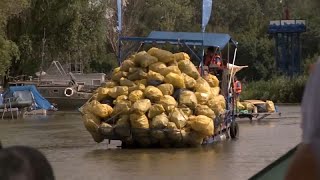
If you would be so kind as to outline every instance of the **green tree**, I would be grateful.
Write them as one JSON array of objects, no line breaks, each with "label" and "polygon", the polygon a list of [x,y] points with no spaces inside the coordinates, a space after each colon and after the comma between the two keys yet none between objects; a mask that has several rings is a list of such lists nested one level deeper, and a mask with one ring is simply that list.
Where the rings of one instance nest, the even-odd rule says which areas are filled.
[{"label": "green tree", "polygon": [[11,63],[12,60],[18,60],[20,56],[19,50],[16,44],[7,38],[6,33],[6,27],[8,19],[13,18],[11,17],[16,16],[24,9],[30,4],[27,0],[21,0],[13,1],[7,0],[3,0],[1,1],[0,2],[0,75],[4,75],[6,71],[9,67]]}]

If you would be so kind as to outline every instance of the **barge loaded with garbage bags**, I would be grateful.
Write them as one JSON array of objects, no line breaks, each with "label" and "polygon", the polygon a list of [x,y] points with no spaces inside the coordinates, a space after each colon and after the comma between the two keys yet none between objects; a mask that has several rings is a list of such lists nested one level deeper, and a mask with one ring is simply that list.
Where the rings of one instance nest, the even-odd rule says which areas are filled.
[{"label": "barge loaded with garbage bags", "polygon": [[[83,118],[84,125],[97,143],[101,142],[105,139],[122,141],[122,147],[182,147],[195,146],[212,143],[225,137],[237,138],[239,131],[238,124],[235,122],[233,92],[230,85],[233,76],[237,70],[232,68],[225,68],[223,79],[219,81],[217,77],[211,74],[204,73],[203,67],[197,68],[192,62],[188,54],[183,52],[174,53],[154,47],[137,52],[122,62],[120,67],[114,69],[112,73],[111,79],[106,82],[99,88],[95,92],[89,101],[80,108]],[[222,34],[206,33],[207,39],[212,41],[202,41],[198,33],[189,34],[198,36],[204,46],[213,46],[223,48],[227,43],[233,42],[228,34]],[[165,41],[176,42],[183,42],[186,47],[193,45],[200,45],[193,39],[172,38]],[[138,40],[141,44],[141,48],[144,44],[155,42],[154,38],[149,37],[142,40],[138,38],[127,38],[124,40]],[[157,42],[166,42],[162,39],[157,39]],[[216,45],[217,37],[220,42]],[[203,59],[198,56],[199,62]]]}]

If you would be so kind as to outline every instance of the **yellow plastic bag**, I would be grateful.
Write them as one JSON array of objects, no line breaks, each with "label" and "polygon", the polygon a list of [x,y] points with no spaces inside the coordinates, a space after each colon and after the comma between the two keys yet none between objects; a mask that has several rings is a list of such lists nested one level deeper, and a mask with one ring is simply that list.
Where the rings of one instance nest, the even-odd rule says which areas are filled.
[{"label": "yellow plastic bag", "polygon": [[164,113],[162,112],[166,112],[165,111],[164,107],[160,104],[155,104],[151,106],[148,113],[148,118],[152,118],[158,115]]},{"label": "yellow plastic bag", "polygon": [[168,63],[174,61],[174,56],[171,52],[164,50],[153,47],[148,50],[148,54],[151,54],[149,55],[154,56],[158,58],[158,60],[164,63]]},{"label": "yellow plastic bag", "polygon": [[135,63],[130,59],[126,59],[128,60],[123,61],[120,68],[121,71],[125,71],[128,72],[131,67],[135,67]]},{"label": "yellow plastic bag", "polygon": [[211,94],[213,96],[218,96],[220,91],[220,88],[218,87],[212,87],[214,88],[210,88]]},{"label": "yellow plastic bag", "polygon": [[149,99],[142,99],[137,101],[132,105],[132,106],[131,110],[136,113],[139,114],[144,114],[150,109],[151,105],[151,103]]},{"label": "yellow plastic bag", "polygon": [[163,95],[172,95],[174,91],[174,88],[172,84],[165,83],[167,84],[162,84],[156,87],[162,92]]},{"label": "yellow plastic bag", "polygon": [[119,85],[117,82],[113,81],[108,81],[104,83],[102,83],[102,87],[105,88],[112,88]]},{"label": "yellow plastic bag", "polygon": [[134,81],[136,85],[144,84],[142,85],[146,86],[147,84],[147,79],[140,79],[142,80],[138,80]]},{"label": "yellow plastic bag", "polygon": [[176,61],[178,62],[182,60],[190,60],[190,58],[188,54],[183,52],[181,52],[173,54],[175,58]]},{"label": "yellow plastic bag", "polygon": [[119,82],[122,77],[125,77],[125,73],[122,71],[116,71],[118,72],[113,72],[112,76],[111,77],[112,80],[118,82]]},{"label": "yellow plastic bag", "polygon": [[82,116],[84,125],[87,130],[91,135],[95,142],[99,143],[103,141],[104,139],[103,135],[98,132],[98,129],[101,123],[99,118],[93,115],[88,113],[89,114],[85,114],[83,117]]},{"label": "yellow plastic bag", "polygon": [[118,67],[113,69],[113,73],[116,73],[120,71],[121,67]]},{"label": "yellow plastic bag", "polygon": [[82,116],[82,117],[84,125],[87,130],[87,131],[92,132],[98,132],[98,129],[101,123],[101,121],[99,117],[91,113],[87,113]]},{"label": "yellow plastic bag", "polygon": [[146,88],[144,92],[145,97],[146,97],[152,101],[155,102],[160,100],[160,99],[163,95],[161,91],[157,88],[153,86],[150,86],[146,87]]},{"label": "yellow plastic bag", "polygon": [[124,95],[120,95],[122,96],[118,96],[113,102],[113,104],[115,104],[128,100],[128,96]]},{"label": "yellow plastic bag", "polygon": [[120,115],[120,116],[117,122],[116,121],[116,126],[129,126],[129,115]]},{"label": "yellow plastic bag", "polygon": [[167,127],[169,129],[174,130],[178,129],[175,123],[173,122],[168,122]]},{"label": "yellow plastic bag", "polygon": [[157,62],[155,63],[150,65],[149,68],[149,72],[150,70],[155,72],[160,73],[165,69],[166,69],[167,65],[166,67],[165,63],[161,62]]},{"label": "yellow plastic bag", "polygon": [[164,78],[164,76],[163,76],[159,73],[155,72],[151,70],[149,70],[147,78],[148,81],[156,81],[163,82]]},{"label": "yellow plastic bag", "polygon": [[190,108],[186,107],[183,107],[179,106],[179,109],[183,111],[185,114],[186,115],[189,117],[189,116],[193,114],[193,112]]},{"label": "yellow plastic bag", "polygon": [[197,99],[195,95],[192,91],[187,90],[183,90],[180,94],[179,99],[179,105],[185,105],[190,108],[194,110],[197,105]]},{"label": "yellow plastic bag", "polygon": [[214,119],[215,117],[215,112],[212,110],[206,105],[198,105],[195,110],[195,115],[204,115],[210,118]]},{"label": "yellow plastic bag", "polygon": [[179,60],[178,66],[181,71],[182,72],[186,74],[195,79],[197,79],[201,76],[200,75],[197,69],[193,64],[191,61],[187,60],[181,60],[180,62]]},{"label": "yellow plastic bag", "polygon": [[152,118],[151,127],[151,128],[162,129],[166,127],[167,127],[169,121],[167,115],[164,113],[162,113]]},{"label": "yellow plastic bag", "polygon": [[275,106],[273,102],[271,101],[266,101],[266,105],[267,111],[272,113],[275,112]]},{"label": "yellow plastic bag", "polygon": [[208,83],[210,86],[211,87],[219,87],[219,81],[217,77],[211,74],[209,74],[203,78],[208,82]]},{"label": "yellow plastic bag", "polygon": [[172,66],[176,66],[177,67],[178,66],[178,62],[177,61],[173,61],[168,63],[167,64],[168,67]]},{"label": "yellow plastic bag", "polygon": [[187,145],[188,144],[192,147],[196,147],[200,146],[203,142],[203,141],[206,136],[196,131],[191,131],[189,132],[188,132],[186,137],[187,141]]},{"label": "yellow plastic bag", "polygon": [[194,89],[194,88],[196,84],[196,80],[184,73],[181,74],[183,75],[186,88],[190,89]]},{"label": "yellow plastic bag", "polygon": [[145,85],[141,84],[137,85],[136,85],[128,88],[128,92],[130,93],[135,90],[139,90],[144,91],[145,89]]},{"label": "yellow plastic bag", "polygon": [[129,72],[127,73],[131,74],[136,72],[139,71],[147,72],[147,68],[137,67],[130,67],[129,70]]},{"label": "yellow plastic bag", "polygon": [[91,102],[87,102],[79,109],[82,114],[84,114],[91,113],[92,103],[91,105],[92,100]]},{"label": "yellow plastic bag", "polygon": [[193,130],[198,132],[206,136],[212,136],[214,133],[214,126],[213,121],[212,119],[208,117],[203,115],[198,115],[200,116],[192,116],[190,117],[188,122]]},{"label": "yellow plastic bag", "polygon": [[99,101],[100,101],[108,97],[109,88],[107,88],[99,87],[97,90],[97,95],[96,100]]},{"label": "yellow plastic bag", "polygon": [[237,101],[237,109],[240,110],[245,110],[245,107],[241,102]]},{"label": "yellow plastic bag", "polygon": [[175,123],[177,127],[177,128],[181,129],[182,128],[186,125],[188,118],[187,114],[186,116],[183,111],[177,108],[176,108],[170,113],[169,117],[170,121]]},{"label": "yellow plastic bag", "polygon": [[99,102],[94,100],[92,103],[93,106],[92,107],[91,112],[95,115],[101,118],[106,118],[110,116],[113,110],[112,107],[106,104],[102,104]]},{"label": "yellow plastic bag", "polygon": [[129,100],[132,102],[136,102],[136,101],[144,98],[144,96],[143,91],[139,90],[136,90],[132,91],[129,95]]},{"label": "yellow plastic bag", "polygon": [[246,110],[251,111],[255,110],[254,109],[254,104],[249,102],[242,102],[240,103],[244,105]]},{"label": "yellow plastic bag", "polygon": [[149,129],[149,124],[148,119],[143,113],[142,115],[140,114],[132,113],[134,114],[130,114],[130,123],[132,128],[147,129]]},{"label": "yellow plastic bag", "polygon": [[134,60],[135,64],[140,65],[140,66],[145,68],[152,64],[157,62],[159,58],[152,56],[144,51],[140,51],[142,52],[137,53],[135,56]]},{"label": "yellow plastic bag", "polygon": [[174,73],[170,73],[165,76],[165,80],[163,80],[167,83],[171,84],[176,88],[185,88],[184,79],[182,75],[179,75]]},{"label": "yellow plastic bag", "polygon": [[224,97],[221,95],[217,95],[219,96],[216,96],[210,99],[209,100],[207,104],[209,108],[213,110],[215,112],[216,116],[218,116],[224,112],[226,108],[226,103]]},{"label": "yellow plastic bag", "polygon": [[174,73],[180,75],[181,73],[180,68],[179,70],[178,66],[169,66],[167,67],[161,71],[159,73],[164,76],[168,75],[170,73]]},{"label": "yellow plastic bag", "polygon": [[198,92],[195,92],[195,96],[197,97],[198,104],[203,105],[207,104],[208,101],[210,96],[208,95],[210,94]]},{"label": "yellow plastic bag", "polygon": [[177,107],[177,103],[175,99],[171,96],[167,95],[163,95],[165,96],[161,97],[159,102],[158,103],[163,105],[163,106],[167,113],[173,112],[171,111]]},{"label": "yellow plastic bag", "polygon": [[100,127],[105,128],[111,128],[113,127],[109,124],[105,122],[102,122],[100,126]]},{"label": "yellow plastic bag", "polygon": [[184,142],[187,138],[188,133],[183,129],[175,129],[173,130],[168,132],[168,137],[171,143],[176,144],[185,144]]},{"label": "yellow plastic bag", "polygon": [[130,130],[129,115],[121,115],[117,122],[116,123],[115,127],[114,128],[115,133],[121,136],[122,137],[129,137],[130,135]]},{"label": "yellow plastic bag", "polygon": [[125,100],[117,102],[113,108],[113,111],[112,116],[116,116],[120,114],[122,115],[125,114],[129,114],[131,109],[132,104],[131,101]]},{"label": "yellow plastic bag", "polygon": [[96,133],[90,132],[91,135],[95,142],[99,143],[103,141],[104,140],[104,136],[100,133]]},{"label": "yellow plastic bag", "polygon": [[112,98],[116,98],[121,95],[128,95],[128,87],[126,86],[117,86],[112,88],[111,88],[108,93]]},{"label": "yellow plastic bag", "polygon": [[127,79],[122,77],[120,80],[120,86],[126,86],[130,87],[135,85],[135,83]]},{"label": "yellow plastic bag", "polygon": [[139,68],[135,71],[131,72],[130,71],[127,78],[132,81],[141,80],[141,79],[145,79],[147,78],[147,74],[146,71],[142,70],[144,69]]},{"label": "yellow plastic bag", "polygon": [[195,88],[196,92],[200,92],[210,94],[211,92],[210,86],[209,85],[206,80],[204,80],[201,76],[199,79],[198,78],[196,82],[198,83],[195,85]]}]

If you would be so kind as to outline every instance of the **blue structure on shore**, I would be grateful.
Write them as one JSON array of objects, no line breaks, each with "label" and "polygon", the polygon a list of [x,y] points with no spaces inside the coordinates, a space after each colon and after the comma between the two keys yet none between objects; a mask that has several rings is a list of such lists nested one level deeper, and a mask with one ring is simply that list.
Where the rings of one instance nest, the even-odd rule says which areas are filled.
[{"label": "blue structure on shore", "polygon": [[270,21],[268,32],[275,40],[275,53],[276,65],[279,70],[283,73],[290,76],[300,73],[301,51],[301,33],[306,32],[305,20],[277,20],[273,21]]}]

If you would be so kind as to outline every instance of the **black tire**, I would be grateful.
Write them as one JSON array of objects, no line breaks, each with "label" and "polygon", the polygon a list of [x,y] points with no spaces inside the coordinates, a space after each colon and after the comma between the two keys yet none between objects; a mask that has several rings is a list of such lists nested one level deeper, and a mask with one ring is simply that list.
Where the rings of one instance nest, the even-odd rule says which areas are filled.
[{"label": "black tire", "polygon": [[235,139],[239,137],[239,127],[237,122],[233,121],[230,126],[230,135],[232,139]]}]

